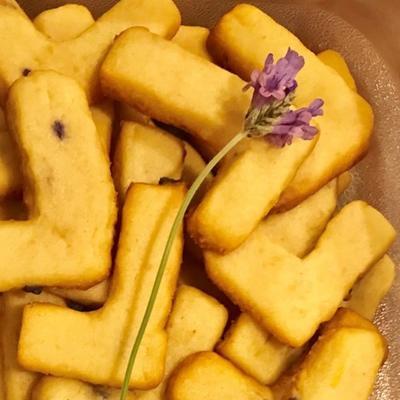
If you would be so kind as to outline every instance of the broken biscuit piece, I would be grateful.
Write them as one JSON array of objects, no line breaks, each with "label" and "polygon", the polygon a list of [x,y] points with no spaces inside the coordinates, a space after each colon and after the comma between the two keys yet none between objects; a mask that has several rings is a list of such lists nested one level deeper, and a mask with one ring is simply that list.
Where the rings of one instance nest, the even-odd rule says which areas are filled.
[{"label": "broken biscuit piece", "polygon": [[105,56],[115,37],[128,28],[134,26],[144,26],[156,34],[169,38],[173,37],[180,25],[180,14],[173,0],[120,0],[85,31],[80,35],[70,40],[59,42],[53,41],[39,31],[31,21],[17,9],[0,4],[0,101],[4,102],[7,91],[10,87],[19,77],[28,75],[33,70],[52,70],[71,77],[77,81],[85,92],[91,104],[102,96],[98,82],[98,71],[99,65]]},{"label": "broken biscuit piece", "polygon": [[318,54],[318,58],[324,63],[335,70],[345,81],[351,90],[357,91],[355,80],[351,73],[346,61],[340,53],[334,50],[328,49]]},{"label": "broken biscuit piece", "polygon": [[289,47],[305,58],[305,65],[296,78],[298,82],[293,106],[299,108],[307,105],[316,97],[324,100],[324,115],[318,121],[320,132],[320,139],[312,153],[300,168],[295,177],[283,194],[276,208],[282,211],[293,207],[331,180],[354,165],[367,151],[373,127],[373,113],[371,107],[365,100],[352,90],[338,73],[326,65],[314,54],[302,44],[298,38],[259,9],[249,4],[240,4],[224,15],[211,31],[208,43],[208,48],[215,59],[222,65],[240,76],[245,80],[249,80],[252,72],[263,68],[267,54],[271,53],[277,58],[283,57]]},{"label": "broken biscuit piece", "polygon": [[207,49],[207,42],[210,31],[207,28],[198,26],[186,26],[182,25],[178,30],[172,41],[178,44],[183,48],[196,55],[209,61],[212,61],[212,58]]},{"label": "broken biscuit piece", "polygon": [[249,400],[273,400],[273,395],[269,388],[260,384],[256,381],[244,374],[229,362],[213,352],[205,352],[195,354],[184,360],[174,372],[168,384],[166,395],[166,399],[171,400],[230,400],[234,399]]},{"label": "broken biscuit piece", "polygon": [[221,337],[228,318],[228,314],[226,309],[212,297],[190,286],[183,285],[178,288],[172,311],[167,325],[168,345],[164,378],[161,384],[155,389],[144,391],[133,391],[136,400],[164,400],[165,390],[169,377],[173,371],[185,358],[194,353],[205,351],[212,351],[217,342]]},{"label": "broken biscuit piece", "polygon": [[244,244],[234,251],[225,255],[209,252],[205,252],[205,258],[207,273],[214,283],[245,311],[249,313],[266,331],[270,332],[279,340],[294,347],[300,347],[311,338],[321,323],[328,320],[332,317],[355,282],[385,254],[395,237],[395,231],[388,221],[375,209],[360,201],[355,201],[344,207],[330,222],[314,248],[303,260],[255,232]]},{"label": "broken biscuit piece", "polygon": [[111,249],[113,242],[116,208],[115,195],[108,162],[93,122],[84,92],[74,80],[53,72],[37,72],[16,82],[10,90],[7,106],[9,126],[23,157],[22,167],[27,183],[25,201],[29,210],[29,221],[0,221],[0,241],[1,245],[0,260],[3,266],[0,278],[0,292],[29,285],[46,286],[86,287],[102,280],[108,275],[111,265]]},{"label": "broken biscuit piece", "polygon": [[289,400],[293,399],[312,400],[322,399],[327,400],[367,400],[372,391],[377,374],[387,355],[387,343],[374,326],[368,321],[363,319],[355,314],[351,315],[343,315],[340,311],[337,322],[335,317],[322,332],[320,337],[300,365],[279,381],[274,388],[275,400]]},{"label": "broken biscuit piece", "polygon": [[44,33],[51,39],[58,41],[68,40],[76,37],[80,35],[94,23],[95,21],[88,8],[77,4],[66,4],[56,8],[46,10],[39,14],[33,21],[34,24],[38,30]]},{"label": "broken biscuit piece", "polygon": [[90,307],[97,307],[103,305],[107,299],[109,292],[109,288],[110,284],[109,279],[107,279],[95,285],[88,289],[58,288],[53,287],[46,289],[51,293],[79,304]]},{"label": "broken biscuit piece", "polygon": [[386,255],[377,263],[355,284],[350,293],[350,299],[344,303],[345,306],[357,312],[365,318],[372,320],[374,317],[378,307],[384,297],[390,289],[393,283],[395,276],[395,265],[389,256]]},{"label": "broken biscuit piece", "polygon": [[1,325],[2,327],[0,335],[1,341],[1,352],[3,369],[4,389],[5,400],[29,400],[33,385],[40,379],[40,374],[25,370],[18,364],[17,355],[18,340],[20,332],[23,309],[26,305],[36,303],[44,303],[55,304],[61,306],[65,305],[62,299],[56,296],[43,292],[35,294],[17,290],[4,293],[1,298],[1,306],[2,310],[1,319]]},{"label": "broken biscuit piece", "polygon": [[167,178],[171,180],[181,180],[185,154],[183,144],[179,139],[159,128],[132,122],[124,122],[119,137],[114,157],[113,172],[116,187],[122,202],[125,197],[125,194],[132,183],[145,183],[158,184],[162,178]]},{"label": "broken biscuit piece", "polygon": [[[120,400],[120,390],[117,389],[99,386],[93,386],[87,383],[71,379],[45,376],[36,384],[32,392],[31,400],[113,400]],[[136,400],[136,397],[129,391],[127,395],[127,400]]]},{"label": "broken biscuit piece", "polygon": [[265,217],[278,201],[281,194],[290,182],[299,167],[310,153],[315,145],[317,139],[311,141],[295,140],[291,146],[279,148],[262,139],[252,139],[247,142],[247,146],[229,159],[220,169],[210,188],[198,206],[190,216],[188,222],[188,229],[191,236],[202,248],[217,251],[222,253],[232,251],[245,241],[261,220]]},{"label": "broken biscuit piece", "polygon": [[218,353],[226,358],[243,371],[256,379],[261,383],[267,385],[273,384],[289,366],[293,364],[304,352],[304,348],[293,348],[282,343],[277,340],[260,327],[248,314],[242,313],[234,324],[230,328],[224,339],[219,345],[217,349]]},{"label": "broken biscuit piece", "polygon": [[[19,345],[19,362],[26,368],[57,376],[79,379],[93,384],[120,387],[122,384],[129,355],[143,316],[170,230],[185,193],[183,185],[162,185],[134,184],[128,192],[123,211],[122,225],[116,262],[109,297],[102,309],[89,313],[83,313],[68,309],[47,305],[33,305],[25,308]],[[167,345],[167,334],[165,328],[174,295],[181,262],[183,242],[183,233],[181,228],[173,244],[172,251],[168,261],[158,297],[136,360],[135,368],[129,384],[130,388],[149,389],[156,387],[163,379]]]},{"label": "broken biscuit piece", "polygon": [[219,150],[237,133],[243,128],[244,120],[250,104],[251,93],[242,91],[245,84],[240,78],[206,60],[194,55],[177,44],[167,40],[142,28],[133,28],[127,30],[116,39],[100,70],[100,78],[103,90],[106,95],[119,101],[124,102],[155,119],[182,129],[191,134],[199,146],[209,155],[214,154]]}]

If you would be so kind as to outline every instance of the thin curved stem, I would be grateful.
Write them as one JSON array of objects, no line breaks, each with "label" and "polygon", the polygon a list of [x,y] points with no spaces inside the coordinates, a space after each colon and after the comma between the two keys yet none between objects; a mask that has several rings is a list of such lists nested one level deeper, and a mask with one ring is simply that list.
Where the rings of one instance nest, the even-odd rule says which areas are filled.
[{"label": "thin curved stem", "polygon": [[166,267],[175,238],[183,221],[186,212],[190,204],[201,185],[214,168],[226,155],[232,149],[242,140],[247,136],[247,132],[240,132],[235,136],[220,150],[218,154],[214,156],[194,181],[187,193],[173,223],[161,260],[146,309],[137,335],[131,351],[121,391],[120,400],[125,400],[129,389],[129,384],[138,352],[151,316]]}]

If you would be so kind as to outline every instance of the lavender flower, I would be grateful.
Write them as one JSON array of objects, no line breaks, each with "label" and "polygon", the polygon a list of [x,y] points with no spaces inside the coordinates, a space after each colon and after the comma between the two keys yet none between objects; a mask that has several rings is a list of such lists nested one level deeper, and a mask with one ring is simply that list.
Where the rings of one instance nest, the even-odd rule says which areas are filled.
[{"label": "lavender flower", "polygon": [[279,59],[275,65],[272,53],[268,55],[262,71],[254,71],[251,76],[251,81],[246,85],[245,90],[251,87],[255,88],[252,103],[245,122],[245,128],[249,137],[264,137],[272,143],[279,147],[291,144],[296,137],[306,140],[311,140],[318,133],[318,129],[310,124],[312,118],[323,114],[322,107],[324,103],[322,99],[316,99],[307,107],[296,110],[291,109],[297,86],[296,75],[304,65],[304,58],[289,48],[284,58]]},{"label": "lavender flower", "polygon": [[323,115],[323,111],[322,107],[325,102],[321,99],[316,99],[307,107],[296,110],[290,110],[285,113],[272,124],[272,130],[266,138],[272,143],[279,147],[282,147],[292,143],[293,139],[297,137],[306,140],[312,140],[318,132],[318,130],[315,126],[310,126],[311,119],[314,117]]},{"label": "lavender flower", "polygon": [[251,82],[245,87],[245,91],[251,87],[255,88],[251,106],[254,108],[259,108],[276,100],[281,101],[290,93],[294,91],[297,87],[297,82],[295,78],[297,74],[304,65],[304,58],[294,51],[289,48],[284,58],[279,59],[275,65],[272,53],[268,55],[265,62],[264,69],[261,71],[254,71],[251,75]]}]

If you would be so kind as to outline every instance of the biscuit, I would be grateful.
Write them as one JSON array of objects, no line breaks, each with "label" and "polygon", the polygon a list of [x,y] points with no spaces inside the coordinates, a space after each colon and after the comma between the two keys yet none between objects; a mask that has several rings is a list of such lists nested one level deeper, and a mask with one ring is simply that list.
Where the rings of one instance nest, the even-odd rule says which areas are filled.
[{"label": "biscuit", "polygon": [[283,372],[287,370],[305,351],[304,347],[293,348],[282,343],[277,340],[260,327],[248,314],[242,313],[230,328],[222,342],[218,345],[217,352],[230,361],[244,372],[264,385],[270,385],[276,382]]},{"label": "biscuit", "polygon": [[268,142],[261,139],[251,139],[247,147],[229,160],[220,169],[210,188],[198,206],[190,216],[188,222],[188,230],[191,236],[200,247],[221,252],[232,251],[245,241],[261,220],[265,217],[278,201],[281,194],[295,175],[296,171],[315,146],[316,140],[309,141],[297,140],[290,146],[279,148]]},{"label": "biscuit", "polygon": [[[185,157],[183,166],[182,177],[183,182],[189,187],[190,187],[198,176],[203,170],[206,166],[206,163],[200,153],[191,145],[188,142],[184,141]],[[197,199],[203,197],[207,189],[211,183],[213,178],[211,173],[205,180],[199,190],[197,197]]]},{"label": "biscuit", "polygon": [[[108,276],[111,264],[111,253],[116,215],[115,195],[108,162],[98,137],[83,90],[71,79],[54,72],[37,72],[16,82],[11,89],[7,103],[9,124],[23,158],[22,164],[27,183],[25,200],[28,206],[30,219],[26,221],[0,221],[1,262],[3,266],[0,281],[0,292],[26,285],[80,287],[90,286]],[[66,205],[66,194],[68,194],[68,205]]]},{"label": "biscuit", "polygon": [[380,303],[392,286],[395,276],[395,266],[390,257],[386,255],[363,276],[361,280],[355,284],[351,291],[349,300],[345,302],[345,306],[357,312],[365,318],[372,320],[374,317]]},{"label": "biscuit", "polygon": [[172,41],[188,51],[200,57],[212,62],[212,58],[207,49],[207,42],[210,31],[207,28],[198,26],[182,26],[178,30]]},{"label": "biscuit", "polygon": [[[45,11],[36,18],[41,22],[35,26],[44,33],[55,40],[64,40],[71,39],[83,31],[93,23],[93,19],[89,11],[84,7],[76,5],[67,5],[54,9]],[[0,197],[14,195],[22,190],[22,179],[20,158],[13,142],[10,137],[7,126],[4,121],[3,112],[0,110]],[[100,136],[105,144],[106,148],[109,150],[112,131],[113,117],[113,104],[109,101],[105,101],[97,105],[92,107],[92,115]],[[68,24],[63,24],[66,20]]]},{"label": "biscuit", "polygon": [[184,159],[185,155],[183,145],[181,141],[172,135],[156,127],[132,122],[124,122],[122,126],[114,156],[113,169],[114,182],[121,201],[124,202],[125,194],[132,183],[141,183],[158,184],[162,178],[168,178],[172,180],[181,180]]},{"label": "biscuit", "polygon": [[377,374],[386,357],[387,351],[387,346],[384,339],[373,325],[354,315],[333,323],[330,329],[325,329],[301,364],[289,374],[281,379],[274,388],[275,400],[288,400],[293,399],[312,400],[316,399],[367,400],[372,391]]},{"label": "biscuit", "polygon": [[60,298],[44,292],[38,295],[21,291],[10,291],[1,297],[2,314],[1,319],[1,323],[2,327],[0,336],[1,340],[3,373],[4,384],[5,400],[29,400],[32,388],[36,381],[40,379],[40,375],[36,373],[24,370],[18,363],[17,358],[17,346],[23,310],[25,305],[35,303],[49,303],[63,306],[64,302]]},{"label": "biscuit", "polygon": [[187,357],[192,354],[202,351],[212,351],[217,342],[221,337],[228,318],[227,310],[213,298],[207,295],[199,290],[192,287],[183,285],[178,288],[173,308],[167,325],[168,345],[164,378],[162,382],[157,388],[147,391],[133,391],[134,398],[137,400],[160,400],[164,399],[165,388],[170,375],[177,366]]},{"label": "biscuit", "polygon": [[[91,26],[95,22],[89,10],[85,7],[73,4],[67,4],[67,5],[52,9],[47,10],[38,15],[33,21],[37,29],[55,41],[62,41],[72,39],[79,35]],[[108,292],[109,283],[104,281],[87,290],[73,289],[48,288],[50,292],[70,300],[89,306],[98,306],[105,302]],[[114,106],[111,101],[107,100],[91,107],[92,117],[101,140],[107,154],[110,153],[114,116]]]},{"label": "biscuit", "polygon": [[340,53],[334,50],[328,49],[318,54],[318,58],[325,64],[332,68],[344,79],[346,83],[352,91],[357,91],[355,80],[351,73],[346,61]]},{"label": "biscuit", "polygon": [[191,134],[198,145],[209,155],[217,152],[239,131],[243,128],[244,120],[249,107],[251,94],[243,92],[244,82],[235,75],[183,49],[177,44],[162,38],[142,28],[133,28],[127,30],[116,39],[100,70],[100,78],[103,92],[110,97],[128,104],[155,119],[182,129]]},{"label": "biscuit", "polygon": [[40,31],[45,34],[51,39],[55,41],[62,41],[72,39],[80,35],[94,23],[95,21],[89,10],[84,6],[76,4],[67,4],[56,8],[46,10],[39,14],[33,21],[36,28]]},{"label": "biscuit", "polygon": [[[304,352],[303,348],[294,349],[278,341],[260,327],[248,314],[243,313],[231,327],[218,347],[217,351],[248,374],[264,384],[273,384],[286,369]],[[325,228],[336,207],[336,196],[334,181],[293,209],[281,214],[274,214],[261,223],[257,229],[272,241],[299,257],[304,257],[311,249]],[[351,299],[346,303],[347,307],[359,312],[363,311],[363,315],[373,316],[383,296],[389,289],[394,276],[394,265],[390,261],[390,257],[386,256],[369,270],[353,288]],[[348,174],[339,177],[348,183]],[[345,187],[342,182],[341,189]]]},{"label": "biscuit", "polygon": [[[292,348],[280,342],[264,330],[248,314],[243,313],[229,329],[224,339],[218,346],[217,351],[247,374],[253,377],[263,384],[268,385],[274,383],[285,370],[304,352],[303,348]],[[259,235],[299,257],[304,257],[313,247],[331,218],[336,208],[338,192],[337,187],[337,180],[335,179],[296,207],[284,213],[271,215],[260,223],[253,235]]]},{"label": "biscuit", "polygon": [[[55,41],[64,41],[73,39],[81,34],[95,22],[89,10],[84,6],[73,4],[67,4],[57,8],[46,10],[37,16],[33,22],[38,30],[46,35],[51,39]],[[99,135],[108,154],[110,151],[112,131],[113,131],[114,107],[113,102],[106,100],[92,107],[91,106],[92,116]]]},{"label": "biscuit", "polygon": [[118,114],[120,121],[129,121],[139,123],[145,125],[150,125],[154,126],[154,124],[150,118],[136,109],[132,107],[131,107],[125,103],[118,103]]},{"label": "biscuit", "polygon": [[110,101],[107,100],[91,107],[91,111],[93,120],[96,126],[97,131],[104,148],[108,156],[110,152],[112,142],[112,138],[114,117],[114,104]]},{"label": "biscuit", "polygon": [[72,289],[58,288],[52,287],[47,289],[49,292],[66,299],[70,300],[79,304],[91,307],[96,307],[104,304],[107,299],[109,292],[109,280],[105,280],[88,289]]},{"label": "biscuit", "polygon": [[116,35],[128,28],[134,26],[143,26],[148,28],[156,34],[170,38],[174,36],[180,24],[180,13],[172,0],[121,0],[104,14],[84,32],[76,38],[61,42],[56,42],[50,39],[37,30],[34,24],[19,11],[11,7],[0,6],[0,89],[3,101],[7,90],[18,78],[35,70],[53,70],[71,77],[81,84],[91,104],[101,96],[98,80],[98,71],[99,65],[106,54]]},{"label": "biscuit", "polygon": [[372,131],[373,121],[373,113],[370,105],[355,92],[349,88],[345,81],[331,68],[327,66],[302,44],[299,39],[256,7],[242,3],[226,14],[211,31],[208,42],[208,48],[215,59],[224,66],[236,73],[245,80],[249,80],[252,70],[262,69],[267,53],[273,53],[276,58],[283,56],[289,47],[304,57],[305,65],[297,77],[298,84],[294,106],[299,107],[307,105],[315,98],[325,99],[324,116],[318,120],[321,136],[313,152],[301,167],[280,200],[277,209],[282,210],[291,208],[313,193],[336,176],[352,167],[367,151]]},{"label": "biscuit", "polygon": [[225,292],[244,311],[248,312],[266,331],[270,332],[280,341],[294,347],[300,347],[311,338],[321,323],[331,318],[355,282],[383,256],[395,238],[395,231],[386,219],[375,209],[360,201],[355,201],[344,207],[330,222],[314,248],[303,260],[256,232],[238,249],[226,255],[208,252],[205,253],[206,270],[211,280]]},{"label": "biscuit", "polygon": [[229,400],[233,399],[250,400],[272,400],[273,396],[270,389],[260,384],[256,381],[244,374],[229,362],[213,352],[204,352],[195,354],[185,359],[174,372],[168,384],[166,395],[166,400]]},{"label": "biscuit", "polygon": [[[41,379],[34,387],[32,393],[31,400],[114,400],[120,400],[120,390],[111,388],[93,386],[89,384],[79,381],[65,378],[61,378],[46,376]],[[132,393],[128,392],[127,396],[127,400],[134,400],[136,399]]]},{"label": "biscuit", "polygon": [[21,164],[20,157],[18,153],[14,142],[9,132],[4,112],[0,107],[0,198],[3,198],[7,196],[14,195],[21,190],[22,183]]},{"label": "biscuit", "polygon": [[[123,380],[130,351],[140,325],[170,229],[183,199],[185,190],[182,185],[160,185],[134,184],[128,192],[123,212],[122,225],[115,269],[113,275],[110,294],[103,308],[90,313],[81,313],[73,310],[50,306],[34,305],[25,308],[19,346],[19,362],[27,368],[58,376],[79,379],[90,383],[115,387],[120,387]],[[133,374],[130,381],[130,388],[149,389],[156,387],[163,378],[167,344],[167,336],[165,327],[173,298],[180,265],[183,242],[182,230],[175,240],[152,316],[138,354]]]}]

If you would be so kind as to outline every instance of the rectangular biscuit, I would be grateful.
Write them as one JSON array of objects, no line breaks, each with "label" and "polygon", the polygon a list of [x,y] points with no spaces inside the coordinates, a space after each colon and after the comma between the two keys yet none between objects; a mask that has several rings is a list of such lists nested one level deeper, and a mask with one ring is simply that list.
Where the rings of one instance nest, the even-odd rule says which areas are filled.
[{"label": "rectangular biscuit", "polygon": [[1,298],[1,306],[2,310],[1,319],[1,330],[0,334],[1,344],[1,363],[3,367],[4,393],[4,400],[28,400],[33,386],[40,378],[40,374],[24,370],[19,364],[17,358],[18,337],[20,332],[23,310],[26,305],[36,303],[49,303],[61,306],[65,305],[62,299],[47,293],[43,292],[38,295],[17,290],[4,293]]},{"label": "rectangular biscuit", "polygon": [[262,70],[268,53],[272,53],[277,58],[283,57],[289,48],[298,52],[305,60],[305,65],[297,77],[298,85],[293,105],[298,108],[306,106],[316,98],[321,98],[325,101],[324,114],[318,121],[321,137],[313,152],[296,174],[295,178],[283,194],[277,208],[284,210],[292,207],[317,190],[333,178],[351,167],[364,155],[368,148],[373,126],[373,113],[369,104],[348,86],[346,82],[331,68],[327,66],[314,54],[302,44],[298,38],[259,9],[249,4],[240,4],[224,15],[212,30],[208,42],[208,48],[215,59],[221,64],[248,81],[253,70]]},{"label": "rectangular biscuit", "polygon": [[160,400],[164,399],[164,393],[169,377],[173,371],[185,358],[194,353],[202,351],[211,351],[221,337],[228,318],[227,309],[214,299],[199,290],[189,286],[183,285],[178,288],[172,311],[166,328],[168,336],[168,344],[164,377],[162,382],[156,389],[145,391],[134,391],[133,394],[136,400]]},{"label": "rectangular biscuit", "polygon": [[141,183],[158,184],[161,178],[168,178],[174,180],[180,180],[182,173],[185,155],[185,151],[182,141],[165,131],[157,127],[131,122],[124,122],[119,136],[114,156],[113,167],[113,174],[116,187],[121,201],[123,202],[125,194],[132,183]]},{"label": "rectangular biscuit", "polygon": [[290,146],[279,148],[261,139],[251,139],[244,146],[244,150],[233,156],[223,165],[205,196],[189,218],[188,229],[191,236],[202,248],[223,252],[232,251],[242,243],[276,204],[281,194],[293,178],[298,168],[310,153],[317,140],[309,141],[297,140]]},{"label": "rectangular biscuit", "polygon": [[209,276],[242,310],[247,312],[266,330],[283,342],[295,347],[301,346],[312,337],[320,323],[330,319],[359,277],[384,255],[394,239],[395,231],[386,219],[377,211],[361,201],[355,201],[346,206],[331,220],[316,246],[303,260],[262,236],[257,235],[257,231],[239,248],[225,256],[210,252],[205,253],[206,268]]},{"label": "rectangular biscuit", "polygon": [[142,28],[133,28],[127,30],[116,39],[100,70],[100,77],[103,90],[105,94],[117,100],[125,102],[153,118],[185,130],[190,133],[209,155],[218,151],[239,131],[243,128],[244,121],[250,102],[250,94],[242,91],[245,83],[235,75],[183,49],[177,44],[164,39]]},{"label": "rectangular biscuit", "polygon": [[260,384],[256,381],[244,374],[229,362],[213,352],[201,352],[193,355],[184,360],[174,372],[168,384],[166,395],[166,400],[230,400],[234,399],[247,400],[272,400],[273,396],[269,388]]},{"label": "rectangular biscuit", "polygon": [[281,379],[274,387],[275,400],[288,400],[292,399],[313,400],[321,399],[328,400],[367,400],[372,391],[377,374],[386,357],[387,351],[386,342],[377,329],[368,321],[363,319],[357,315],[344,315],[340,312],[338,318],[335,316],[328,329],[323,330],[321,335],[303,361],[292,371]]}]

